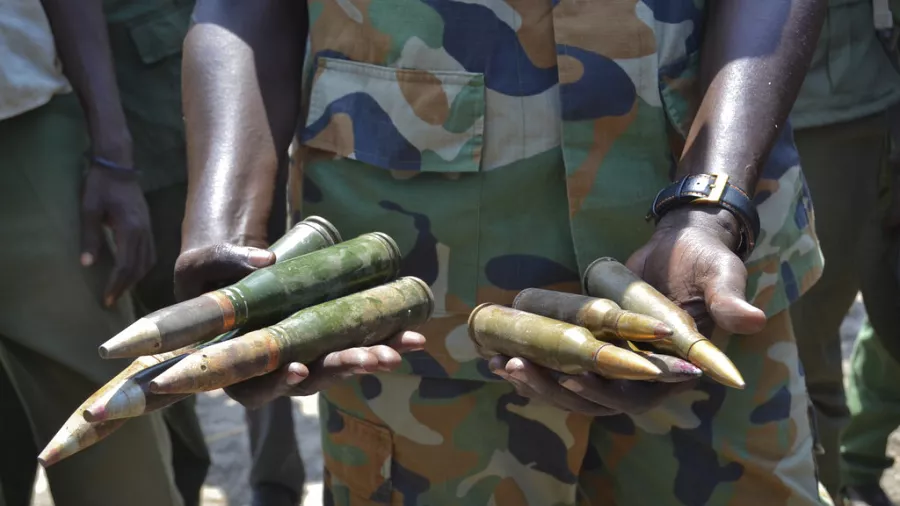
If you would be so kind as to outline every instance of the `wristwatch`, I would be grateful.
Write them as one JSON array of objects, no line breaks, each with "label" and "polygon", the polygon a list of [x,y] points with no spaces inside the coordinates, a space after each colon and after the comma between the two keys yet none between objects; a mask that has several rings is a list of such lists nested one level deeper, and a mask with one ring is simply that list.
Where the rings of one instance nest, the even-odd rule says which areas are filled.
[{"label": "wristwatch", "polygon": [[668,211],[688,205],[702,205],[724,208],[733,214],[739,223],[741,240],[735,252],[743,260],[750,256],[755,246],[760,230],[760,221],[757,209],[750,196],[740,188],[729,183],[727,174],[692,174],[678,180],[661,190],[657,195],[646,218],[647,220],[654,219],[656,224]]}]

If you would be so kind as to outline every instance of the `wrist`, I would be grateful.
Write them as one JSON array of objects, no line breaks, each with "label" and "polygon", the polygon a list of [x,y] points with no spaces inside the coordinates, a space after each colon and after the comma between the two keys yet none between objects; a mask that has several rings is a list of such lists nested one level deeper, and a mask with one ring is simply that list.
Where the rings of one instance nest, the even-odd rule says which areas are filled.
[{"label": "wrist", "polygon": [[725,246],[734,251],[740,246],[742,238],[740,222],[734,214],[723,208],[692,206],[687,206],[674,209],[665,214],[658,222],[657,230],[671,230],[675,231],[690,228],[702,230],[720,240]]}]

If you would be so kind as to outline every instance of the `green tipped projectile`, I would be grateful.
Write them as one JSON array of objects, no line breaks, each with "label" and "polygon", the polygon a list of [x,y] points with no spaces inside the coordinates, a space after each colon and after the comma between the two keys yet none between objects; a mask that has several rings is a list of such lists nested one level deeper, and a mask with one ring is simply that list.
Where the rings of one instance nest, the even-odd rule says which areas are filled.
[{"label": "green tipped projectile", "polygon": [[501,354],[511,357],[521,357],[540,365],[563,373],[574,374],[585,372],[593,372],[611,379],[649,380],[657,378],[661,373],[660,369],[638,354],[598,340],[587,329],[553,319],[490,303],[486,303],[475,308],[470,315],[468,322],[469,336],[484,355]]},{"label": "green tipped projectile", "polygon": [[[182,349],[153,356],[155,361],[146,363],[146,357],[140,357],[134,361],[148,364],[125,379],[118,376],[111,382],[106,394],[96,399],[83,413],[84,419],[94,423],[109,420],[139,416],[166,407],[187,397],[186,395],[158,395],[150,393],[149,384],[154,378],[180,361],[191,351],[229,340],[241,334],[242,329],[234,329],[200,345],[192,345]],[[276,255],[276,264],[326,247],[342,240],[339,233],[331,223],[317,216],[311,216],[297,224],[267,249]]]},{"label": "green tipped projectile", "polygon": [[100,353],[106,358],[132,357],[175,349],[222,333],[240,326],[261,326],[274,323],[299,309],[323,302],[381,284],[395,278],[399,272],[401,256],[396,243],[386,234],[374,232],[257,270],[233,285],[214,291],[155,312],[141,319],[101,346]]},{"label": "green tipped projectile", "polygon": [[[127,416],[137,416],[169,405],[188,396],[160,396],[148,395],[145,400],[134,395],[133,382],[148,386],[151,379],[191,351],[239,335],[237,329],[200,346],[193,345],[160,354],[140,357],[135,360],[85,401],[69,418],[40,454],[39,461],[43,467],[48,467],[101,441],[124,425]],[[276,263],[328,246],[333,241],[340,242],[340,236],[331,224],[319,217],[311,216],[296,225],[268,249],[276,254]],[[121,390],[131,393],[130,401],[123,406]],[[123,408],[126,413],[117,412],[109,405],[111,401],[116,408]],[[97,418],[92,415],[95,409],[99,412]],[[144,407],[135,410],[136,404]]]},{"label": "green tipped projectile", "polygon": [[740,389],[745,388],[745,382],[739,371],[728,357],[698,332],[696,324],[690,315],[619,262],[609,257],[598,259],[589,266],[584,275],[583,282],[585,292],[591,296],[607,298],[615,302],[623,309],[654,317],[667,324],[673,331],[673,336],[652,345],[663,349],[671,349],[681,357],[696,365],[706,374],[715,380],[727,386]]},{"label": "green tipped projectile", "polygon": [[622,309],[611,300],[534,288],[530,288],[519,292],[511,307],[527,312],[562,321],[588,329],[598,338],[615,338],[633,341],[653,341],[672,336],[672,329],[662,322],[654,318]]},{"label": "green tipped projectile", "polygon": [[269,373],[291,362],[309,363],[330,352],[361,346],[370,346],[426,322],[430,318],[434,308],[434,297],[428,285],[418,278],[405,277],[392,282],[304,309],[277,324],[213,346],[192,354],[151,382],[151,391],[158,394],[193,393],[217,389]]}]

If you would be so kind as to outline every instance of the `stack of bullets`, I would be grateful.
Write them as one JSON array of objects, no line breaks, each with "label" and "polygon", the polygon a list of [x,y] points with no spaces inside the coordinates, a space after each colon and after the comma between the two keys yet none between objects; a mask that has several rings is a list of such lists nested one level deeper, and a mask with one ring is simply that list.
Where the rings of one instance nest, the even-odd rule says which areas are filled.
[{"label": "stack of bullets", "polygon": [[102,440],[132,418],[151,413],[200,392],[222,388],[272,372],[292,362],[309,363],[333,351],[377,344],[403,331],[416,328],[431,317],[435,303],[429,285],[415,277],[398,278],[401,260],[399,248],[389,236],[375,231],[344,242],[332,224],[314,215],[302,221],[268,249],[276,255],[276,264],[258,270],[231,285],[157,311],[138,320],[99,347],[102,358],[135,358],[132,363],[84,402],[67,421],[38,457],[45,468]]},{"label": "stack of bullets", "polygon": [[[309,363],[335,351],[382,342],[403,331],[412,330],[430,319],[434,310],[434,297],[426,282],[414,277],[398,278],[402,256],[394,240],[377,231],[343,242],[335,227],[319,216],[304,219],[268,249],[276,255],[276,264],[257,270],[231,285],[157,311],[138,320],[99,347],[102,358],[134,358],[132,363],[84,402],[68,420],[38,457],[45,468],[98,442],[120,428],[128,419],[152,413],[197,393],[228,387],[275,371],[292,362]],[[594,373],[610,379],[675,382],[697,378],[704,373],[727,386],[744,388],[743,378],[729,359],[698,332],[693,318],[614,259],[603,258],[591,264],[584,276],[584,296],[529,288],[519,293],[511,307],[485,303],[475,308],[468,319],[469,335],[483,356],[500,355],[519,357],[566,374]]]},{"label": "stack of bullets", "polygon": [[483,356],[501,355],[524,358],[536,364],[567,374],[593,373],[611,379],[679,382],[697,378],[704,373],[716,381],[730,387],[741,389],[745,386],[742,376],[728,357],[700,333],[690,315],[613,258],[600,258],[589,266],[583,278],[583,289],[587,296],[532,288],[521,291],[514,300],[511,308],[489,303],[475,307],[468,320],[469,336]]}]

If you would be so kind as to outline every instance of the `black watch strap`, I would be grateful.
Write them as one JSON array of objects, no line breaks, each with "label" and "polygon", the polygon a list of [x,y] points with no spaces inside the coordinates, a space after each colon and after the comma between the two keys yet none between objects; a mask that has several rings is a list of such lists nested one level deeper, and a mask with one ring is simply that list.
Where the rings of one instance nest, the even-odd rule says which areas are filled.
[{"label": "black watch strap", "polygon": [[746,259],[752,251],[760,231],[760,218],[751,197],[741,189],[729,183],[727,174],[692,174],[684,177],[668,186],[659,192],[647,216],[647,220],[654,219],[656,223],[670,210],[687,205],[709,205],[726,209],[736,217],[741,226],[741,242],[736,252],[742,259]]}]

